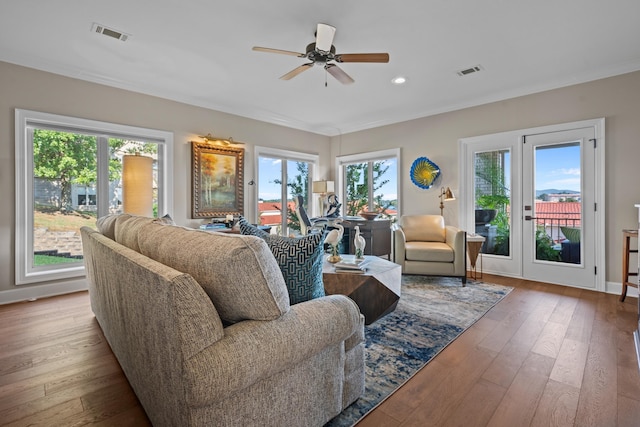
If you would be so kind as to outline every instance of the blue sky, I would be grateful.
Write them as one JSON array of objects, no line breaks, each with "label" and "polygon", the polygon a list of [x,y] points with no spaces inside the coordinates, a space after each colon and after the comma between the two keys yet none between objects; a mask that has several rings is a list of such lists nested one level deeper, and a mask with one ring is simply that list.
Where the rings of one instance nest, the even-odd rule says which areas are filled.
[{"label": "blue sky", "polygon": [[536,190],[552,189],[580,191],[580,149],[579,145],[561,147],[555,146],[548,149],[536,149]]}]

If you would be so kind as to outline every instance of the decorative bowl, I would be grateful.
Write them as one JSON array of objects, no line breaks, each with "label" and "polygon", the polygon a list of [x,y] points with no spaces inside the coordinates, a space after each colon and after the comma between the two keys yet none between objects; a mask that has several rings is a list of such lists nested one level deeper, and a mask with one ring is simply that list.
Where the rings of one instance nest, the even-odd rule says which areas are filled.
[{"label": "decorative bowl", "polygon": [[376,219],[379,215],[379,213],[377,212],[363,211],[359,213],[359,215],[367,220],[372,220]]}]

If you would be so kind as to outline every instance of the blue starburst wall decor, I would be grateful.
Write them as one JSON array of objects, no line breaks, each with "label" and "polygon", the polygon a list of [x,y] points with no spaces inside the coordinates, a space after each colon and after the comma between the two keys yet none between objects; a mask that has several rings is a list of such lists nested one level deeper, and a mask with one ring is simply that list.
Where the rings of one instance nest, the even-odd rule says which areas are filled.
[{"label": "blue starburst wall decor", "polygon": [[410,176],[413,183],[420,188],[425,189],[429,189],[440,175],[440,168],[433,162],[426,157],[418,157],[413,163],[410,170]]}]

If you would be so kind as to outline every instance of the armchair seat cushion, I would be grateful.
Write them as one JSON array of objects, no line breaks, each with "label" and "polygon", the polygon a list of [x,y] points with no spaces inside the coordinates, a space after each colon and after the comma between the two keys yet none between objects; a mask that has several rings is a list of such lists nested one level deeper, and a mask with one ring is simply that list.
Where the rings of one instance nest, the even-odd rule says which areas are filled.
[{"label": "armchair seat cushion", "polygon": [[410,261],[437,262],[443,262],[450,263],[454,262],[455,256],[453,249],[445,243],[437,242],[411,241],[413,242],[405,242],[405,260]]}]

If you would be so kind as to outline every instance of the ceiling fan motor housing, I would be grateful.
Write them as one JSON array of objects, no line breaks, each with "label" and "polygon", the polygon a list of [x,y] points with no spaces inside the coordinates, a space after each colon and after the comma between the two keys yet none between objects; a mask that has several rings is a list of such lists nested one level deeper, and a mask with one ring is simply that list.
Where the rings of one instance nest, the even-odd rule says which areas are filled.
[{"label": "ceiling fan motor housing", "polygon": [[326,52],[316,49],[316,43],[314,42],[307,45],[306,50],[306,58],[314,62],[318,62],[325,63],[329,61],[335,60],[335,50],[336,52],[335,46],[331,45],[331,48],[329,52]]}]

